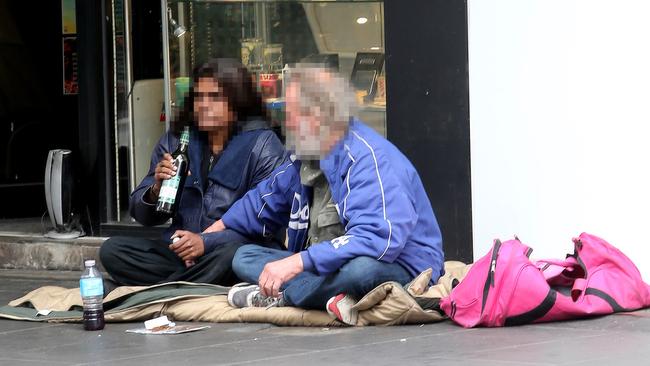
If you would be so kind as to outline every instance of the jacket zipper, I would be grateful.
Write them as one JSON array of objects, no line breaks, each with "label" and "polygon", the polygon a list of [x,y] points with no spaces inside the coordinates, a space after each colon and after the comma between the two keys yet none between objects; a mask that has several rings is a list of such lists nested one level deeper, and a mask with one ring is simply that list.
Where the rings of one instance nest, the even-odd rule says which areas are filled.
[{"label": "jacket zipper", "polygon": [[[208,187],[203,187],[202,182],[196,180],[195,183],[198,183],[199,187],[198,188],[201,194],[201,208],[199,214],[199,226],[198,228],[201,232],[198,234],[202,234],[202,221],[203,217],[204,203],[204,189]],[[209,165],[211,166],[213,159],[213,154],[210,159]],[[202,180],[201,175],[199,175],[197,179]],[[211,167],[208,171],[208,175],[211,170]],[[201,235],[202,239],[204,237]],[[209,178],[207,181],[209,182]]]}]

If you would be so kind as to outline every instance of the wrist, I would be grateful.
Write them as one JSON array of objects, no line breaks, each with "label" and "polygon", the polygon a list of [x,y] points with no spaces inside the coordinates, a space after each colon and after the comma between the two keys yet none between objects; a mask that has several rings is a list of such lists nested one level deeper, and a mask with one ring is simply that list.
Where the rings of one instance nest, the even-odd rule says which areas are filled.
[{"label": "wrist", "polygon": [[307,250],[303,251],[297,254],[299,254],[302,267],[302,270],[305,271],[309,272],[316,273],[315,266]]},{"label": "wrist", "polygon": [[160,191],[160,185],[157,183],[155,183],[151,185],[149,189],[149,198],[150,202],[156,202],[158,199]]},{"label": "wrist", "polygon": [[304,271],[304,265],[301,253],[296,253],[295,255],[294,253],[295,263],[295,268],[297,273],[300,273]]},{"label": "wrist", "polygon": [[206,233],[199,233],[198,235],[202,244],[203,250],[203,254],[210,252],[214,249],[215,244],[214,240],[211,241],[206,235]]}]

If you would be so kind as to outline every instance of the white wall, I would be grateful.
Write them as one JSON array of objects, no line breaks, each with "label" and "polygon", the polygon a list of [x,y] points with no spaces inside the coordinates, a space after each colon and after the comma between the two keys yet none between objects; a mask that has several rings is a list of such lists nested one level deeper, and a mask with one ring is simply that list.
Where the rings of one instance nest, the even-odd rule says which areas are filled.
[{"label": "white wall", "polygon": [[603,237],[626,253],[638,266],[646,280],[650,280],[650,31],[650,0],[469,0],[469,50],[472,187],[475,259],[481,257],[489,250],[493,238],[510,238],[514,234],[535,249],[534,257],[561,257],[572,250],[570,238],[584,231]]}]

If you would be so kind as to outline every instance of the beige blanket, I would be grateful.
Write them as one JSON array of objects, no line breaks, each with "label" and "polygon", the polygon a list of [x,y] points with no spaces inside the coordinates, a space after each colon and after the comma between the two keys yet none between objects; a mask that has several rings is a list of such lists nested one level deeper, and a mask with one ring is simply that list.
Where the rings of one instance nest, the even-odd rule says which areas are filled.
[{"label": "beige blanket", "polygon": [[[204,284],[192,284],[179,282],[145,287],[118,287],[105,297],[104,302],[106,310],[105,317],[107,322],[119,322],[142,321],[163,315],[177,321],[226,322],[248,322],[269,323],[285,326],[308,326],[327,327],[344,325],[323,311],[302,309],[293,307],[257,308],[234,308],[228,305],[226,293],[227,288]],[[448,295],[454,285],[463,279],[470,266],[459,262],[450,261],[445,263],[445,275],[440,278],[437,285],[428,287],[432,270],[427,270],[405,287],[393,282],[387,282],[374,289],[354,305],[359,311],[358,326],[377,325],[417,324],[437,322],[445,319],[445,315],[435,309],[438,300]],[[82,304],[79,289],[67,289],[51,286],[46,286],[35,290],[20,298],[11,302],[8,307],[0,308],[0,317],[28,320],[65,321],[81,321],[79,310]],[[197,291],[181,294],[171,291],[169,296],[148,300],[143,296],[143,301],[135,301],[136,295],[143,295],[159,290],[168,289],[170,285],[193,286]],[[13,311],[24,307],[57,312],[59,316],[39,318],[34,316],[23,316]],[[121,302],[120,306],[111,306]]]}]

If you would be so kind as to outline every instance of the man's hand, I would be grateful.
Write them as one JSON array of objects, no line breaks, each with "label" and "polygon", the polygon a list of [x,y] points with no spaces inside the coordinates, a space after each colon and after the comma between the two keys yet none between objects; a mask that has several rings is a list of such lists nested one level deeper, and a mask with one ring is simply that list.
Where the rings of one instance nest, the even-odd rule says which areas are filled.
[{"label": "man's hand", "polygon": [[154,177],[155,183],[159,188],[163,181],[171,178],[176,175],[177,168],[174,164],[174,160],[169,153],[165,153],[162,158],[156,166],[154,172]]},{"label": "man's hand", "polygon": [[203,233],[208,233],[219,232],[225,230],[225,226],[222,221],[221,219],[220,219],[204,230]]},{"label": "man's hand", "polygon": [[172,235],[172,239],[178,238],[168,247],[173,251],[184,261],[188,264],[188,261],[193,261],[204,254],[204,243],[202,237],[199,235],[188,231],[178,230]]},{"label": "man's hand", "polygon": [[267,296],[278,297],[280,288],[284,283],[290,280],[304,270],[301,255],[298,253],[289,257],[266,264],[263,271],[260,276],[258,281],[262,295]]}]

